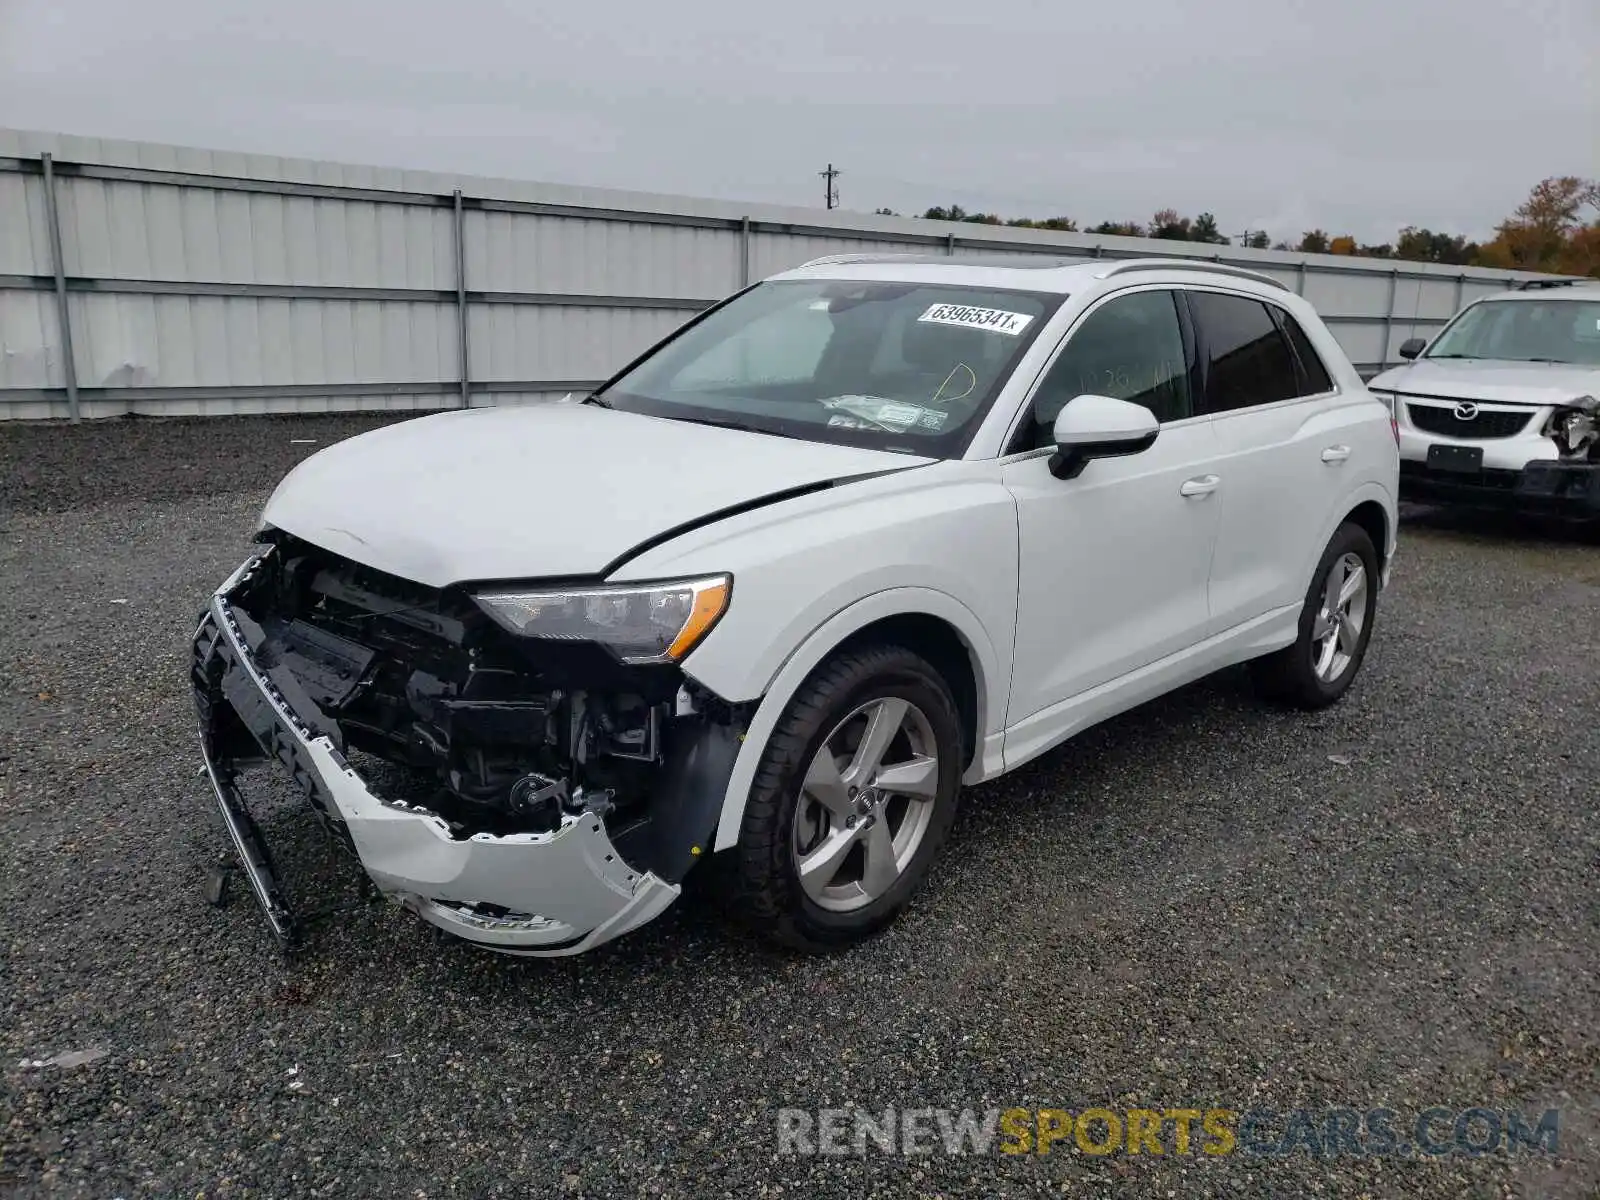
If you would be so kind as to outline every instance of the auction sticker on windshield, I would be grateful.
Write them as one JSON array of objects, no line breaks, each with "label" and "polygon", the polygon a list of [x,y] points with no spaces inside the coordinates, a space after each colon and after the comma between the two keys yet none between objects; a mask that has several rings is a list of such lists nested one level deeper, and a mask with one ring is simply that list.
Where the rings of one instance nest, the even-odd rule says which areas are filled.
[{"label": "auction sticker on windshield", "polygon": [[931,306],[918,318],[919,322],[934,323],[980,329],[1012,336],[1018,336],[1033,319],[1032,315],[988,308],[939,303]]},{"label": "auction sticker on windshield", "polygon": [[[939,427],[926,422],[927,410],[920,406],[871,396],[847,395],[821,401],[825,408],[842,410],[855,418],[862,418],[866,423],[895,432],[903,432],[915,425],[922,424],[935,429]],[[829,424],[842,423],[837,416],[830,418]],[[851,427],[862,427],[858,424]]]}]

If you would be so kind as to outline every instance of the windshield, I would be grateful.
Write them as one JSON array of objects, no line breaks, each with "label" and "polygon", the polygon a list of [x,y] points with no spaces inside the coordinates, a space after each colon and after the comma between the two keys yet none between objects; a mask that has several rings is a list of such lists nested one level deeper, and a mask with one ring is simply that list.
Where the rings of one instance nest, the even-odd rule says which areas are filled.
[{"label": "windshield", "polygon": [[956,457],[965,447],[1011,369],[1064,296],[1019,291],[906,282],[807,280],[762,283],[703,318],[599,392],[599,401],[618,409],[801,438],[941,457]]},{"label": "windshield", "polygon": [[1600,367],[1600,301],[1558,300],[1536,301],[1486,301],[1465,310],[1439,337],[1427,353],[1427,358],[1457,358],[1568,363]]}]

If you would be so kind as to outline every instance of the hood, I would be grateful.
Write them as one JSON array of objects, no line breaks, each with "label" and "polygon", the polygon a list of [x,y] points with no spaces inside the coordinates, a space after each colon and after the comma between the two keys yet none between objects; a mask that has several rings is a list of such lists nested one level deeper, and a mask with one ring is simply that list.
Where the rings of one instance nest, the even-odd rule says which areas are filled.
[{"label": "hood", "polygon": [[1539,405],[1564,404],[1584,395],[1600,395],[1600,369],[1570,364],[1515,362],[1492,360],[1443,360],[1423,358],[1381,373],[1368,382],[1368,389],[1392,391],[1415,396]]},{"label": "hood", "polygon": [[264,522],[330,551],[399,577],[436,588],[467,581],[594,575],[641,544],[727,509],[747,507],[801,488],[926,464],[930,459],[660,419],[572,403],[552,403],[527,407],[472,409],[412,419],[342,441],[304,460],[282,480],[263,512]]}]

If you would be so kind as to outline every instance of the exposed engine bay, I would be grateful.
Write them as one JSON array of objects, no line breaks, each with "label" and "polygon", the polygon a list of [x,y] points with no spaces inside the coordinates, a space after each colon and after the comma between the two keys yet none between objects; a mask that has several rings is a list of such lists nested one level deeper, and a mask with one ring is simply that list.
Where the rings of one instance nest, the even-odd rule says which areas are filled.
[{"label": "exposed engine bay", "polygon": [[[708,847],[746,714],[698,687],[673,664],[626,665],[598,644],[518,637],[489,618],[467,595],[415,585],[338,557],[281,532],[271,532],[272,551],[231,598],[231,611],[263,672],[302,721],[348,756],[369,755],[385,764],[383,796],[398,807],[434,814],[460,839],[551,833],[585,813],[600,819],[617,850],[632,868],[676,883]],[[321,817],[337,831],[337,815],[318,804]],[[250,741],[235,735],[235,749]]]},{"label": "exposed engine bay", "polygon": [[1600,400],[1593,396],[1582,396],[1557,409],[1546,426],[1546,434],[1553,440],[1564,459],[1581,461],[1600,462]]}]

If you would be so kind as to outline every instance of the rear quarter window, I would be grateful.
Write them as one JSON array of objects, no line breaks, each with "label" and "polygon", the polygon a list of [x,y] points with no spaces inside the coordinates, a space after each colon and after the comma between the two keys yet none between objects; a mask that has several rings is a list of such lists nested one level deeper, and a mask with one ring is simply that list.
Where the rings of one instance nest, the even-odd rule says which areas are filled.
[{"label": "rear quarter window", "polygon": [[1283,310],[1278,311],[1283,328],[1291,343],[1303,375],[1302,395],[1316,395],[1334,390],[1331,377],[1326,367],[1303,328],[1293,316]]}]

